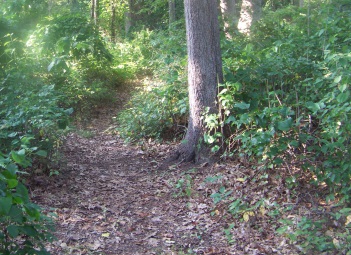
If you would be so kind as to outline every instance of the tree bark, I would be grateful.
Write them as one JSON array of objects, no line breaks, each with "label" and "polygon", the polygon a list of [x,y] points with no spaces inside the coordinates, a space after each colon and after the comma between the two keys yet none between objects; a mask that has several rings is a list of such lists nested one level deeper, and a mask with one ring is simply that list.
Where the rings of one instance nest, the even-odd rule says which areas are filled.
[{"label": "tree bark", "polygon": [[183,161],[191,161],[193,160],[197,162],[206,159],[206,147],[202,140],[204,132],[204,124],[202,120],[202,116],[208,107],[210,113],[217,112],[216,102],[218,83],[223,82],[222,65],[220,49],[220,38],[217,5],[217,1],[211,0],[184,0],[185,10],[187,40],[188,62],[188,79],[189,99],[190,113],[187,132],[183,141],[177,151],[177,158]]},{"label": "tree bark", "polygon": [[232,39],[233,31],[234,27],[235,27],[237,22],[236,11],[236,1],[234,0],[220,0],[220,7],[224,24],[224,29],[225,35],[227,39]]}]

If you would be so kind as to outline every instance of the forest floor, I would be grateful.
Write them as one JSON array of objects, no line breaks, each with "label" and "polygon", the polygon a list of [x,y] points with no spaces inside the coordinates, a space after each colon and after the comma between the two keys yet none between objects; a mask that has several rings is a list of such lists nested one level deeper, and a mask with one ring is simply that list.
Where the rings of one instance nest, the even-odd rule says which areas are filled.
[{"label": "forest floor", "polygon": [[[259,200],[267,198],[269,203],[276,201],[292,204],[282,182],[278,179],[262,177],[241,161],[232,161],[210,165],[196,165],[188,163],[163,163],[174,148],[175,144],[160,144],[150,141],[141,146],[125,144],[115,131],[116,124],[112,121],[128,97],[128,93],[123,94],[118,94],[126,99],[118,102],[114,105],[99,108],[90,123],[84,130],[72,132],[67,137],[61,153],[63,162],[58,176],[39,175],[32,179],[31,191],[32,199],[48,212],[56,214],[56,240],[46,246],[52,255],[75,254],[127,255],[148,254],[299,254],[297,248],[290,245],[284,237],[277,235],[274,230],[280,225],[269,217],[263,206],[242,211],[237,218],[228,212],[228,205],[233,202],[229,197],[239,198],[254,206]],[[216,198],[218,203],[213,203]]]}]

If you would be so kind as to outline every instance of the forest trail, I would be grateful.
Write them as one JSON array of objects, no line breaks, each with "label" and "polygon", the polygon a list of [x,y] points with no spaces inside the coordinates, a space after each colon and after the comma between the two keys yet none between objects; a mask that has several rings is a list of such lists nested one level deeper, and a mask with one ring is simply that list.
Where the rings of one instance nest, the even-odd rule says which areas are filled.
[{"label": "forest trail", "polygon": [[195,224],[201,215],[208,211],[207,204],[192,204],[189,200],[174,196],[174,188],[166,181],[174,175],[179,175],[180,171],[170,171],[167,167],[161,170],[159,166],[169,150],[169,146],[159,145],[151,149],[144,151],[138,147],[125,144],[117,135],[106,132],[112,125],[112,118],[123,104],[119,102],[115,105],[100,109],[88,128],[88,132],[85,136],[77,132],[69,134],[62,149],[63,165],[58,176],[38,176],[32,180],[34,184],[31,192],[33,200],[41,206],[48,212],[56,213],[56,234],[57,240],[47,246],[52,255],[73,254],[122,254],[178,254],[177,251],[186,250],[192,246],[199,246],[198,251],[201,255],[201,243],[205,243],[207,248],[214,247],[225,247],[225,242],[220,234],[217,239],[211,235],[210,229],[216,229],[216,223],[206,219],[207,236],[202,236]]},{"label": "forest trail", "polygon": [[[146,148],[127,144],[114,132],[116,124],[112,120],[124,106],[129,97],[130,91],[118,92],[118,101],[114,104],[97,109],[88,125],[83,130],[70,133],[61,151],[63,162],[58,176],[39,175],[30,180],[32,200],[43,208],[45,212],[56,214],[56,240],[46,246],[51,255],[133,255],[144,254],[167,255],[204,254],[208,255],[243,254],[296,254],[282,237],[275,235],[275,225],[267,222],[265,216],[256,216],[246,222],[227,214],[226,203],[214,205],[212,196],[224,185],[238,197],[245,195],[247,201],[258,201],[264,193],[270,194],[272,201],[284,199],[278,184],[267,186],[267,182],[260,181],[247,185],[240,180],[244,176],[251,176],[253,171],[238,162],[229,162],[225,164],[205,165],[181,164],[165,165],[164,161],[172,149],[171,145],[152,143],[147,144]],[[206,183],[206,178],[217,176],[223,176],[213,183]],[[231,242],[233,236],[235,243]]]}]

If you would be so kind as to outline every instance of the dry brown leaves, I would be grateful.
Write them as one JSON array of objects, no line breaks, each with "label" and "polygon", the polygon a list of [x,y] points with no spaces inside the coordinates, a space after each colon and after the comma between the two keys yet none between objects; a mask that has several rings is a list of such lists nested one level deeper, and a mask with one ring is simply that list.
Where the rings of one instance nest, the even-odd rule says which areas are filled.
[{"label": "dry brown leaves", "polygon": [[[267,199],[266,203],[280,202],[285,203],[293,203],[281,179],[275,179],[274,175],[264,178],[242,162],[230,162],[210,166],[186,164],[163,165],[163,161],[169,154],[173,146],[148,143],[147,150],[143,150],[139,146],[125,145],[117,135],[103,133],[111,124],[110,119],[115,113],[112,108],[100,109],[96,119],[91,121],[94,135],[88,139],[73,133],[68,136],[62,151],[64,162],[59,175],[50,177],[38,176],[32,179],[31,192],[33,200],[42,206],[46,212],[56,213],[56,241],[46,246],[53,255],[72,254],[102,254],[106,255],[119,254],[246,254],[297,254],[296,248],[290,246],[284,238],[275,234],[275,230],[278,226],[267,215],[263,208],[259,208],[246,215],[242,213],[236,218],[228,212],[228,206],[232,201],[230,197],[242,200],[251,205],[262,199]],[[211,197],[222,187],[232,193],[215,205]],[[220,176],[217,181],[207,182],[206,177]]]}]

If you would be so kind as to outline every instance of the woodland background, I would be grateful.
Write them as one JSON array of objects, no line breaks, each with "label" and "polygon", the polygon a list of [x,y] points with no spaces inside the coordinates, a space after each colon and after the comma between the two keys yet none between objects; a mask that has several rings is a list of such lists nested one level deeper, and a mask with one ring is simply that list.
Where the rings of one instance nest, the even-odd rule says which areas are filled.
[{"label": "woodland background", "polygon": [[[25,0],[11,1],[3,0],[0,7],[0,150],[0,254],[48,254],[45,250],[46,242],[52,240],[52,219],[31,201],[26,180],[39,173],[44,173],[54,178],[60,174],[60,149],[68,133],[84,130],[93,117],[93,111],[118,100],[118,88],[132,81],[143,79],[143,85],[136,87],[129,101],[115,119],[117,124],[116,133],[127,142],[146,147],[152,141],[173,143],[181,140],[186,132],[188,112],[185,23],[183,2],[179,0],[132,1],[102,0],[85,1],[81,0]],[[211,194],[214,215],[219,208],[224,208],[225,214],[243,222],[260,213],[276,224],[274,230],[292,243],[298,245],[301,253],[350,254],[351,246],[350,234],[351,212],[350,200],[351,184],[350,140],[351,134],[350,76],[351,48],[351,5],[348,0],[268,1],[247,0],[237,1],[222,0],[219,4],[220,16],[222,61],[225,81],[221,84],[217,102],[221,110],[221,114],[204,114],[203,120],[207,129],[203,139],[211,148],[211,152],[223,162],[238,161],[252,172],[235,180],[250,186],[257,178],[270,184],[283,183],[290,200],[299,203],[301,187],[309,187],[308,193],[312,198],[306,211],[295,217],[289,217],[296,208],[282,201],[271,201],[268,193],[247,202],[244,197],[234,197],[230,188],[225,182],[224,173],[214,175],[207,180],[208,184],[222,183],[217,192]],[[191,178],[185,174],[173,186],[184,196],[191,196]],[[223,230],[230,246],[235,240],[231,223]]]}]

